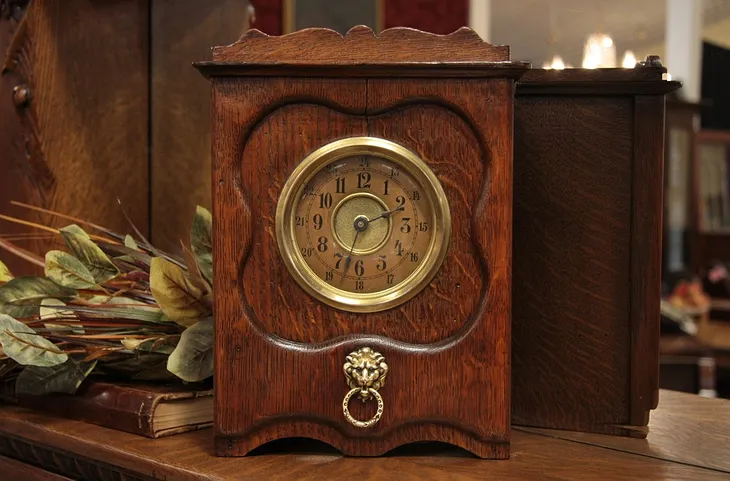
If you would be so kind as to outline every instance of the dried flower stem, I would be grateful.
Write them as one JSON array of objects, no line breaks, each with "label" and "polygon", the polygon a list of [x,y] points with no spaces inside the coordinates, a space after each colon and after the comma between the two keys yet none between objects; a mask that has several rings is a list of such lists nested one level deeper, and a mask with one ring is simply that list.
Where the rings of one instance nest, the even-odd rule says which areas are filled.
[{"label": "dried flower stem", "polygon": [[62,354],[66,352],[54,349],[36,345],[17,336],[10,331],[6,329],[4,333],[13,338],[23,344],[45,351],[50,352],[57,354]]},{"label": "dried flower stem", "polygon": [[[0,219],[8,221],[14,223],[28,226],[56,234],[60,234],[59,230],[39,224],[32,222],[0,214]],[[101,236],[98,236],[93,234],[89,234],[89,237],[94,240],[111,243],[114,244],[118,244],[118,241]]]},{"label": "dried flower stem", "polygon": [[1,247],[21,258],[31,263],[40,267],[45,268],[45,264],[44,260],[37,256],[4,240],[0,240],[0,247]]},{"label": "dried flower stem", "polygon": [[76,217],[61,213],[51,210],[27,204],[17,201],[10,201],[11,204],[17,206],[44,213],[92,227],[112,237],[119,237],[115,233],[103,227]]}]

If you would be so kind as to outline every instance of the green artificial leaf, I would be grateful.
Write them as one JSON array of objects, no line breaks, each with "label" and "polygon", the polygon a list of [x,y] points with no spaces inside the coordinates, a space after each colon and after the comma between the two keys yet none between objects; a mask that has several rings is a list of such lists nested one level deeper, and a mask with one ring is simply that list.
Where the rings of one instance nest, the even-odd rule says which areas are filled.
[{"label": "green artificial leaf", "polygon": [[211,312],[205,293],[188,278],[182,268],[171,262],[159,257],[154,257],[151,262],[150,275],[150,288],[153,296],[166,316],[179,324],[187,327],[208,316]]},{"label": "green artificial leaf", "polygon": [[[40,317],[42,321],[55,320],[61,320],[64,322],[77,322],[78,318],[71,309],[62,309],[67,305],[63,302],[56,299],[49,298],[42,301],[40,309]],[[85,332],[82,326],[76,327],[69,326],[68,324],[58,324],[45,322],[44,325],[46,328],[58,331],[62,334],[68,334],[69,331],[74,334],[84,334]]]},{"label": "green artificial leaf", "polygon": [[[130,249],[136,252],[139,252],[139,248],[134,238],[127,234],[124,239],[124,246],[126,249]],[[134,258],[129,255],[124,255],[115,257],[116,260],[134,264]],[[108,244],[104,245],[100,245],[100,248],[107,253],[109,253],[109,249],[107,248]]]},{"label": "green artificial leaf", "polygon": [[168,359],[167,369],[178,377],[189,382],[201,381],[213,376],[214,364],[214,327],[213,318],[208,318],[200,321],[188,328],[182,333],[179,343]]},{"label": "green artificial leaf", "polygon": [[0,282],[6,282],[12,279],[13,277],[10,271],[5,264],[1,261],[0,262]]},{"label": "green artificial leaf", "polygon": [[127,234],[125,237],[124,241],[124,245],[129,248],[131,249],[138,250],[139,248],[135,240],[131,236]]},{"label": "green artificial leaf", "polygon": [[68,358],[67,354],[63,353],[52,343],[38,334],[31,328],[25,324],[7,315],[0,314],[0,340],[5,354],[20,364],[47,367],[64,363]]},{"label": "green artificial leaf", "polygon": [[82,228],[75,224],[72,224],[67,226],[60,230],[91,240],[91,238],[86,231]]},{"label": "green artificial leaf", "polygon": [[57,250],[50,250],[45,257],[45,272],[46,276],[58,284],[62,286],[78,289],[91,289],[96,287],[96,283],[90,271],[77,259],[71,255],[65,252]]},{"label": "green artificial leaf", "polygon": [[65,363],[47,367],[27,366],[18,376],[15,386],[16,394],[21,395],[42,395],[55,392],[75,394],[78,388],[95,367],[98,362],[81,362],[70,357]]},{"label": "green artificial leaf", "polygon": [[98,242],[97,244],[101,250],[107,254],[118,256],[117,259],[132,263],[136,260],[139,261],[148,266],[151,261],[151,256],[143,252],[129,247],[125,245],[111,244],[102,242]]},{"label": "green artificial leaf", "polygon": [[46,298],[65,299],[73,299],[77,294],[75,290],[67,287],[61,286],[46,277],[22,276],[13,279],[4,284],[0,285],[0,313],[17,318],[21,318],[38,314],[41,301]]},{"label": "green artificial leaf", "polygon": [[74,255],[81,263],[87,267],[97,284],[101,284],[115,278],[120,272],[116,266],[109,258],[89,237],[86,233],[75,225],[70,225],[59,230],[67,245]]},{"label": "green artificial leaf", "polygon": [[213,263],[212,254],[213,250],[212,233],[212,216],[210,212],[201,206],[197,206],[195,215],[192,223],[190,236],[191,238],[191,248],[196,259],[201,272],[207,281],[212,285],[213,283]]}]

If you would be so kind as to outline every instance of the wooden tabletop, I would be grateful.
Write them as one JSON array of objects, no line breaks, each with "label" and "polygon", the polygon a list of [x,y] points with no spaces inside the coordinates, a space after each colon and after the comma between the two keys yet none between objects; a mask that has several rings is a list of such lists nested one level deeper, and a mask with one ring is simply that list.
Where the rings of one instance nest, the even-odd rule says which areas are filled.
[{"label": "wooden tabletop", "polygon": [[268,445],[247,458],[220,458],[213,455],[211,429],[154,440],[75,421],[51,417],[11,406],[0,406],[0,478],[32,480],[95,479],[235,480],[366,479],[496,479],[607,480],[630,479],[653,480],[699,480],[730,479],[730,401],[662,390],[658,409],[653,411],[647,439],[639,439],[517,427],[513,429],[512,458],[502,461],[480,460],[462,450],[442,445],[425,444],[404,447],[378,458],[349,458],[324,445],[304,440],[280,441]]}]

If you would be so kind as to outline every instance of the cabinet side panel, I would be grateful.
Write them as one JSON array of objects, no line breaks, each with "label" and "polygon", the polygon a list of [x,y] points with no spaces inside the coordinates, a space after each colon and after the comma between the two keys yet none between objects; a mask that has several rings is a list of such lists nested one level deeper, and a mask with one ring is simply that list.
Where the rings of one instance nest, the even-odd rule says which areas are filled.
[{"label": "cabinet side panel", "polygon": [[633,107],[631,97],[580,97],[525,96],[517,98],[515,117],[513,337],[513,423],[522,425],[616,433],[621,430],[613,425],[629,423],[630,383],[630,291]]},{"label": "cabinet side panel", "polygon": [[663,174],[664,152],[664,96],[636,96],[634,116],[633,204],[631,232],[631,348],[632,362],[631,385],[631,411],[630,424],[643,426],[648,423],[649,411],[657,406],[658,398],[661,277]]}]

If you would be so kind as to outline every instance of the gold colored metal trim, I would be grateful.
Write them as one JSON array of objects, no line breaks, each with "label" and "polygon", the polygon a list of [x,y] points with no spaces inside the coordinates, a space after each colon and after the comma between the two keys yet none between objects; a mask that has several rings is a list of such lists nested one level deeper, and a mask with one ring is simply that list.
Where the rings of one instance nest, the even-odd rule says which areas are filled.
[{"label": "gold colored metal trim", "polygon": [[[381,311],[400,305],[415,296],[434,278],[445,257],[451,236],[451,219],[449,205],[441,184],[426,163],[408,149],[385,139],[373,137],[353,137],[332,142],[314,151],[297,166],[283,187],[277,206],[276,219],[276,234],[279,251],[288,270],[298,284],[309,294],[330,306],[352,312],[374,312]],[[307,264],[297,247],[294,210],[305,186],[317,172],[331,162],[356,155],[370,155],[384,158],[407,170],[421,187],[432,209],[433,234],[424,258],[417,269],[401,282],[385,290],[366,293],[354,293],[331,286],[317,276]]]},{"label": "gold colored metal trim", "polygon": [[[350,250],[352,243],[343,242],[339,231],[343,227],[337,224],[336,219],[340,208],[347,202],[353,199],[362,198],[369,198],[381,205],[381,212],[389,209],[387,206],[378,196],[365,192],[356,192],[342,199],[332,211],[330,223],[332,236],[339,246],[344,250]],[[391,215],[387,219],[387,233],[378,244],[366,249],[360,248],[355,248],[351,251],[355,255],[367,255],[377,251],[383,247],[388,241],[392,232],[393,224]]]},{"label": "gold colored metal trim", "polygon": [[354,394],[360,392],[360,388],[354,388],[348,392],[343,400],[343,413],[348,422],[359,428],[367,428],[373,425],[379,421],[384,410],[384,403],[380,394],[375,390],[371,388],[367,390],[376,400],[377,404],[377,410],[375,415],[370,419],[366,421],[361,421],[356,419],[350,414],[348,405],[351,398]]},{"label": "gold colored metal trim", "polygon": [[[384,411],[384,401],[377,390],[384,386],[389,368],[385,361],[385,357],[369,347],[364,347],[349,354],[343,367],[348,386],[352,389],[345,396],[342,403],[343,413],[348,422],[359,428],[368,428],[379,421]],[[377,410],[375,415],[367,421],[361,421],[354,418],[349,411],[349,403],[352,396],[358,392],[361,401],[365,402],[374,398],[377,403]]]}]

